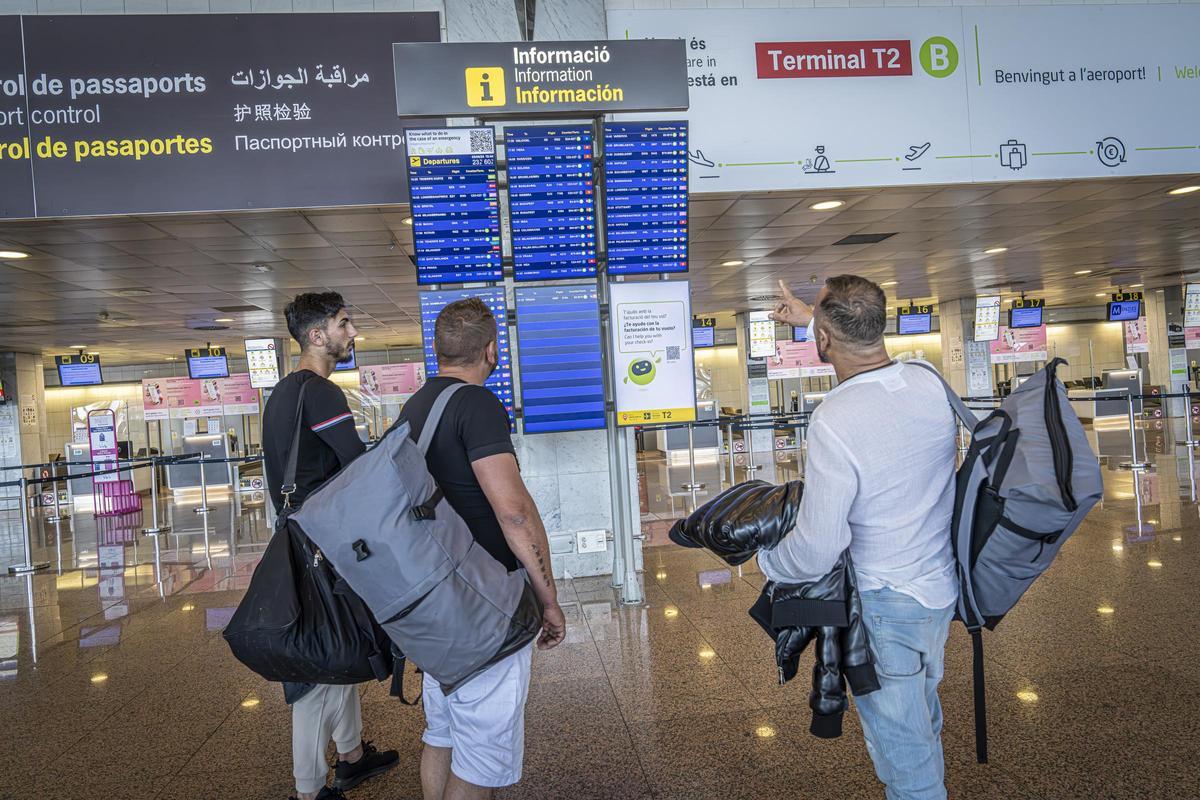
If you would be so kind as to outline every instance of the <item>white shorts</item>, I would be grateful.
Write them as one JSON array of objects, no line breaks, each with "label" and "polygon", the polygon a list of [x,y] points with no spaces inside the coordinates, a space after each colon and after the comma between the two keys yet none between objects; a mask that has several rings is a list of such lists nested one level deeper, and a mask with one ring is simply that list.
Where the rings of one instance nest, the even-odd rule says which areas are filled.
[{"label": "white shorts", "polygon": [[532,644],[489,667],[448,696],[444,695],[437,681],[426,674],[423,679],[423,705],[427,726],[421,740],[431,746],[452,749],[451,771],[462,780],[480,787],[499,788],[517,783],[521,779],[524,748],[524,713],[530,679]]}]

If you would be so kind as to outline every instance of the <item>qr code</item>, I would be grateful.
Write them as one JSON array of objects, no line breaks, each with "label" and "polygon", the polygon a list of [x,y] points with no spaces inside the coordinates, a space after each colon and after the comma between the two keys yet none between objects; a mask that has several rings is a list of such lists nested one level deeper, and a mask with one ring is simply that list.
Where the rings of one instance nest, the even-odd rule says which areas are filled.
[{"label": "qr code", "polygon": [[665,348],[666,352],[666,362],[672,362],[680,360],[680,346],[668,346]]},{"label": "qr code", "polygon": [[493,148],[493,134],[491,130],[472,130],[470,133],[470,149],[472,153],[490,152]]}]

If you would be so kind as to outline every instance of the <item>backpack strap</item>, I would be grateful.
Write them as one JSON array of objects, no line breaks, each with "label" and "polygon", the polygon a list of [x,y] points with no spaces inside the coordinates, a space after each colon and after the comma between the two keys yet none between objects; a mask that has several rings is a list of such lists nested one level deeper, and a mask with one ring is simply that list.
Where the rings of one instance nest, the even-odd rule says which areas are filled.
[{"label": "backpack strap", "polygon": [[456,383],[448,386],[437,396],[426,419],[417,445],[422,455],[426,455],[430,445],[443,416],[450,399],[460,389],[467,385],[463,383]]},{"label": "backpack strap", "polygon": [[988,751],[985,683],[982,632],[979,628],[970,631],[973,655],[974,715],[976,746],[977,763],[982,764],[988,763]]},{"label": "backpack strap", "polygon": [[979,421],[976,415],[967,407],[965,403],[932,365],[920,360],[912,360],[904,363],[920,367],[935,376],[942,385],[950,405],[958,417],[969,429],[974,430]]},{"label": "backpack strap", "polygon": [[[456,383],[445,387],[436,398],[426,419],[417,445],[422,455],[426,455],[449,402],[454,393],[466,385],[462,383]],[[435,484],[434,492],[421,504],[413,506],[410,511],[415,520],[421,521],[436,519],[436,508],[444,497],[443,489]]]},{"label": "backpack strap", "polygon": [[286,460],[282,484],[280,488],[284,509],[291,508],[290,496],[296,491],[296,477],[300,436],[303,425],[303,410],[305,393],[308,387],[308,381],[304,381],[301,385],[298,395],[296,411],[296,419],[291,443]]}]

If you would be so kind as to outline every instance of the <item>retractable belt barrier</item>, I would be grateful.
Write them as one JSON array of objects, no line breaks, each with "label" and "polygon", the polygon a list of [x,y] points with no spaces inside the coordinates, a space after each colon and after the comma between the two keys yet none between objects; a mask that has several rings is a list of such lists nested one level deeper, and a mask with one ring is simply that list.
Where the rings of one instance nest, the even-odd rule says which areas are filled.
[{"label": "retractable belt barrier", "polygon": [[[263,461],[262,455],[227,458],[209,458],[201,454],[186,454],[174,456],[156,456],[140,459],[118,460],[116,468],[86,472],[24,479],[26,485],[50,483],[94,477],[162,465],[186,464],[254,463]],[[0,471],[32,470],[65,465],[93,465],[89,462],[49,462],[42,464],[0,467]],[[0,487],[20,486],[23,480],[0,481]]]}]

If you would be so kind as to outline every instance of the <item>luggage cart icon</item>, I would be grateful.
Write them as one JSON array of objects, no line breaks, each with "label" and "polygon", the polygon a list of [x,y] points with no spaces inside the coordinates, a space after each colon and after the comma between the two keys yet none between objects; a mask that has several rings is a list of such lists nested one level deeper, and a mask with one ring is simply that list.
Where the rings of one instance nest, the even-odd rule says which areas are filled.
[{"label": "luggage cart icon", "polygon": [[1028,164],[1028,157],[1026,145],[1014,139],[1011,139],[1001,145],[999,154],[1002,166],[1006,166],[1015,171],[1023,169]]}]

